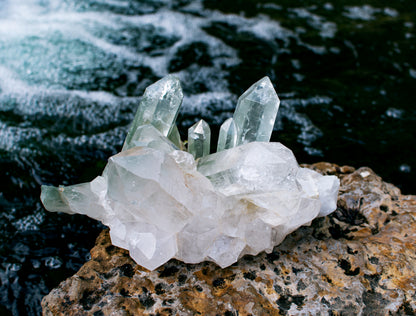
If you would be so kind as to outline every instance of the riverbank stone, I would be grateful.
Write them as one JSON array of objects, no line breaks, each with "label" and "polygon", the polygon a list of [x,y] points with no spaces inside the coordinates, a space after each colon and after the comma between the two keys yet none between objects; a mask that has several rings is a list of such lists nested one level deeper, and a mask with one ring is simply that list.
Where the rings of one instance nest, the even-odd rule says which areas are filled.
[{"label": "riverbank stone", "polygon": [[222,269],[212,262],[188,264],[172,260],[151,272],[137,264],[129,257],[129,252],[111,245],[108,230],[104,230],[97,239],[95,247],[91,251],[91,258],[76,274],[64,281],[42,300],[43,315],[361,315],[414,315],[416,311],[416,196],[401,195],[399,188],[385,182],[370,169],[365,167],[359,169],[327,163],[304,166],[326,175],[337,175],[341,180],[341,184],[336,211],[327,216],[314,219],[310,226],[304,226],[292,233],[269,254],[263,252],[256,256],[245,256],[232,266]]}]

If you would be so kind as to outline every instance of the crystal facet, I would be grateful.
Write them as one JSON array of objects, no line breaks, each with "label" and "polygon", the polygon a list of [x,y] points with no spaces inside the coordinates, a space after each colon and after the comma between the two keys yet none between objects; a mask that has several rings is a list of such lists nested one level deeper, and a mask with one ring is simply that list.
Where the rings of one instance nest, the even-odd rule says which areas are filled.
[{"label": "crystal facet", "polygon": [[209,155],[210,149],[210,144],[211,134],[209,125],[202,119],[189,128],[188,133],[188,152],[192,154],[195,159],[205,156]]},{"label": "crystal facet", "polygon": [[[270,132],[273,126],[270,122],[257,124],[252,121],[261,119],[269,121],[274,112],[266,107],[277,100],[269,90],[273,89],[269,80],[262,79],[239,99],[239,112],[235,116],[239,122],[243,145],[225,149],[209,156],[210,131],[208,124],[201,120],[189,130],[189,152],[179,150],[181,143],[174,125],[170,132],[156,123],[144,109],[139,109],[122,151],[109,159],[102,175],[87,183],[63,187],[42,186],[41,200],[48,211],[85,214],[100,221],[110,228],[110,235],[113,245],[129,250],[131,257],[139,264],[152,271],[172,258],[189,263],[198,263],[208,259],[223,267],[229,266],[246,254],[255,255],[262,251],[271,252],[286,236],[302,225],[308,225],[316,216],[324,216],[335,210],[339,185],[339,179],[334,176],[324,176],[314,171],[299,167],[291,150],[281,144],[254,141]],[[160,83],[161,95],[177,95],[178,85],[172,85],[165,91],[166,85]],[[224,144],[231,143],[227,141],[230,128],[223,131]],[[153,103],[143,101],[139,106],[154,107]],[[149,87],[146,93],[157,96],[157,90],[150,93]],[[169,77],[160,81],[176,81]],[[242,118],[243,112],[247,114],[246,121]],[[153,114],[163,118],[165,114]]]},{"label": "crystal facet", "polygon": [[170,152],[179,148],[168,139],[157,129],[152,125],[148,124],[144,125],[138,127],[132,137],[129,143],[126,143],[122,150],[123,151],[130,149],[134,147],[141,146],[155,148],[163,151]]},{"label": "crystal facet", "polygon": [[237,145],[243,144],[256,141],[263,142],[268,142],[271,136],[280,102],[278,97],[269,78],[268,77],[264,77],[249,88],[238,100],[237,106],[233,117],[236,125],[238,134],[237,141]]},{"label": "crystal facet", "polygon": [[211,181],[218,191],[228,196],[251,192],[250,193],[274,191],[277,187],[280,190],[294,190],[296,185],[295,178],[298,167],[296,160],[292,152],[286,147],[279,143],[268,143],[252,142],[232,149],[220,152],[201,158],[198,162],[198,171],[205,176]]},{"label": "crystal facet", "polygon": [[174,143],[179,149],[182,149],[182,143],[180,134],[176,124],[174,124],[168,135],[168,139]]},{"label": "crystal facet", "polygon": [[132,124],[125,141],[123,148],[129,147],[132,138],[137,128],[142,125],[151,124],[157,128],[164,136],[168,135],[176,120],[183,97],[182,89],[178,78],[168,75],[146,88]]},{"label": "crystal facet", "polygon": [[217,148],[217,152],[219,152],[225,149],[227,149],[232,148],[236,146],[237,138],[237,130],[233,118],[229,118],[221,125],[219,135]]}]

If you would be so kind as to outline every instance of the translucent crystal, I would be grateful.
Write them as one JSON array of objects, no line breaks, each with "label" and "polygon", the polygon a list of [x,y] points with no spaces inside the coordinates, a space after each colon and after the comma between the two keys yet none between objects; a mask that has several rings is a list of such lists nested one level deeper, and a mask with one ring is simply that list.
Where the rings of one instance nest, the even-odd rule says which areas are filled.
[{"label": "translucent crystal", "polygon": [[226,195],[234,195],[244,193],[248,193],[273,191],[277,186],[281,191],[283,188],[288,190],[293,189],[296,184],[294,181],[298,167],[296,160],[292,152],[280,143],[266,143],[255,142],[236,147],[231,150],[222,151],[202,158],[198,161],[198,171],[209,179],[217,190]]},{"label": "translucent crystal", "polygon": [[211,134],[209,126],[204,120],[200,120],[200,121],[196,123],[188,129],[188,152],[192,154],[195,159],[208,155],[210,151],[210,142]]},{"label": "translucent crystal", "polygon": [[130,149],[137,146],[156,148],[163,151],[170,152],[179,149],[177,146],[168,139],[157,129],[153,125],[147,124],[148,125],[139,126],[136,130],[131,139],[129,143],[126,143],[122,150],[123,151]]},{"label": "translucent crystal", "polygon": [[142,125],[151,124],[157,128],[164,136],[168,135],[176,119],[183,97],[182,89],[178,78],[168,75],[146,88],[132,124],[125,141],[123,148],[128,147],[131,140],[137,128]]},{"label": "translucent crystal", "polygon": [[179,149],[182,149],[182,143],[180,134],[176,124],[174,124],[168,135],[168,139],[174,143]]},{"label": "translucent crystal", "polygon": [[268,77],[264,77],[249,88],[238,100],[237,106],[233,117],[236,125],[238,134],[237,141],[237,145],[243,144],[256,141],[263,142],[268,142],[271,136],[280,102],[278,97],[269,78]]},{"label": "translucent crystal", "polygon": [[219,135],[217,148],[217,152],[219,152],[225,149],[227,149],[232,148],[236,146],[237,138],[237,130],[233,118],[229,118],[221,125]]},{"label": "translucent crystal", "polygon": [[[169,112],[172,128],[168,131],[164,124],[168,120],[152,119],[151,115],[165,117],[150,100],[155,100],[160,105],[170,98],[175,99],[181,89],[172,77],[167,77],[147,89],[142,102],[153,114],[146,113],[148,109],[140,108],[121,152],[110,157],[102,175],[90,182],[64,187],[42,186],[41,200],[48,211],[84,214],[99,220],[110,228],[110,235],[113,245],[127,249],[134,261],[151,271],[173,258],[189,263],[198,263],[208,259],[223,267],[229,266],[246,254],[255,255],[262,251],[270,252],[289,234],[302,225],[308,225],[314,217],[327,215],[336,208],[339,180],[334,176],[324,176],[312,170],[300,168],[292,152],[282,144],[251,141],[254,137],[265,136],[263,123],[255,124],[252,120],[274,120],[272,110],[266,108],[277,98],[269,80],[264,78],[251,88],[240,98],[238,110],[235,115],[245,129],[238,131],[243,137],[243,144],[232,148],[232,120],[227,121],[220,136],[223,140],[225,150],[209,155],[210,131],[208,124],[202,120],[189,129],[189,152],[178,150],[181,145],[179,134],[169,109],[162,110]],[[269,137],[273,125],[268,121]],[[247,120],[240,119],[244,111]],[[158,91],[153,91],[156,84]]]}]

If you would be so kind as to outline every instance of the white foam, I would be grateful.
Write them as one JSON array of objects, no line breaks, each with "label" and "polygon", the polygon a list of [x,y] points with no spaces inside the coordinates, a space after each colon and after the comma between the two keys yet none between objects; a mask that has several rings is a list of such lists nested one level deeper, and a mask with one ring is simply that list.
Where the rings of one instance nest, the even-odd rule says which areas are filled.
[{"label": "white foam", "polygon": [[337,27],[335,23],[333,22],[328,21],[323,17],[313,13],[309,11],[305,8],[295,8],[290,11],[293,11],[300,18],[305,18],[307,21],[309,25],[318,30],[320,30],[319,34],[324,38],[334,38],[337,31]]},{"label": "white foam", "polygon": [[373,6],[368,5],[364,5],[362,6],[349,6],[345,7],[346,11],[343,15],[351,19],[369,21],[375,19],[374,15],[377,13],[381,12],[381,9],[372,7]]},{"label": "white foam", "polygon": [[[270,44],[273,50],[288,49],[293,39],[300,45],[318,54],[326,53],[326,48],[311,45],[302,41],[295,31],[283,27],[277,22],[264,15],[248,17],[204,9],[202,15],[188,14],[187,11],[202,12],[202,1],[194,1],[181,12],[173,12],[167,4],[153,13],[130,16],[108,12],[95,12],[91,9],[77,10],[74,4],[63,4],[57,0],[49,1],[45,6],[34,0],[23,0],[18,3],[7,0],[7,8],[3,8],[0,20],[0,43],[13,43],[18,46],[20,41],[32,36],[42,39],[46,46],[60,54],[59,43],[55,44],[50,39],[53,34],[62,34],[62,40],[70,42],[78,40],[112,57],[120,66],[129,65],[149,67],[155,75],[161,77],[167,74],[171,61],[185,45],[198,42],[204,42],[213,65],[208,67],[190,66],[175,73],[181,80],[189,85],[203,83],[208,92],[186,95],[182,111],[190,115],[209,117],[212,122],[220,123],[227,118],[235,105],[236,97],[229,90],[229,67],[237,67],[242,62],[238,57],[238,52],[225,41],[209,34],[204,28],[218,22],[226,23],[236,28],[236,33],[248,32]],[[41,69],[45,73],[34,73],[36,84],[31,84],[19,77],[10,65],[0,63],[0,86],[3,100],[12,99],[17,102],[2,102],[1,107],[12,107],[16,115],[54,115],[59,118],[69,118],[78,117],[93,129],[97,127],[121,120],[120,113],[125,110],[135,108],[136,99],[118,97],[106,92],[89,92],[65,89],[58,80],[67,73],[59,67],[59,58],[53,61],[58,63],[58,68],[53,68],[48,64],[44,64],[51,69]],[[101,34],[116,34],[131,29],[138,32],[144,32],[150,24],[156,34],[169,38],[176,38],[170,46],[158,48],[158,54],[150,54],[145,51],[127,44],[117,44]],[[320,132],[307,117],[293,111],[286,111],[287,119],[301,126],[299,141],[308,147],[314,139],[320,136]],[[337,30],[335,24],[305,9],[295,9],[296,14],[307,19],[308,23],[319,31],[322,37],[333,37]],[[67,57],[72,66],[78,62],[80,67],[87,68],[95,66],[89,64],[94,58],[74,54]],[[96,3],[108,4],[120,8],[128,7],[129,1],[100,1]],[[3,128],[3,132],[14,141],[11,130]],[[65,141],[78,143],[83,141],[77,138],[69,138]],[[10,150],[12,143],[8,142],[2,145]],[[52,97],[56,101],[52,103],[44,101]],[[210,113],[213,104],[216,109],[215,113]],[[284,47],[278,47],[276,40],[282,43]],[[19,132],[21,137],[25,138],[24,132]],[[142,43],[144,48],[151,43]],[[273,9],[279,10],[281,8],[268,6]],[[134,73],[130,75],[134,81]],[[41,64],[47,58],[43,57]]]},{"label": "white foam", "polygon": [[42,138],[43,134],[39,129],[33,128],[29,128],[10,126],[4,123],[0,122],[0,149],[9,152],[18,151],[21,147],[19,143],[23,140],[38,140]]}]

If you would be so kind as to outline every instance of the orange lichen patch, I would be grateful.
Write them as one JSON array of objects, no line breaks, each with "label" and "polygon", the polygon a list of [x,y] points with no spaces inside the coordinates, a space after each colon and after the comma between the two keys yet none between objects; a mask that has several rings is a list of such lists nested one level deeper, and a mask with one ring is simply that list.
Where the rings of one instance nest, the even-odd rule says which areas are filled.
[{"label": "orange lichen patch", "polygon": [[222,279],[215,279],[213,283],[213,287],[211,290],[212,295],[215,297],[219,297],[229,294],[227,295],[232,295],[235,290],[233,286],[229,280],[221,278]]},{"label": "orange lichen patch", "polygon": [[281,268],[280,267],[282,273],[286,275],[290,274],[292,271],[292,269],[290,268],[285,267],[287,266],[282,265]]},{"label": "orange lichen patch", "polygon": [[142,313],[145,308],[138,298],[130,297],[125,297],[121,298],[120,296],[118,306],[120,306],[121,310],[127,310],[133,312],[132,314],[140,314],[140,312]]},{"label": "orange lichen patch", "polygon": [[275,290],[273,286],[273,281],[271,280],[269,281],[271,282],[267,281],[266,286],[266,294],[269,295],[273,295],[275,292]]},{"label": "orange lichen patch", "polygon": [[321,279],[325,282],[329,283],[330,284],[334,284],[333,280],[327,275],[325,274],[321,276]]},{"label": "orange lichen patch", "polygon": [[359,238],[365,238],[372,235],[372,231],[371,228],[367,227],[362,227],[364,228],[357,229],[357,230],[353,232],[354,238],[358,239]]},{"label": "orange lichen patch", "polygon": [[275,305],[273,305],[263,296],[258,293],[253,287],[249,286],[246,291],[242,295],[236,296],[232,298],[232,303],[236,305],[241,307],[237,309],[239,311],[239,315],[250,315],[245,311],[245,307],[249,301],[255,303],[252,307],[252,315],[271,315],[276,316],[281,315]]},{"label": "orange lichen patch", "polygon": [[299,259],[297,255],[290,255],[289,254],[288,259],[295,263],[298,263],[299,261]]},{"label": "orange lichen patch", "polygon": [[219,302],[212,299],[208,297],[206,293],[197,291],[196,289],[188,290],[188,289],[181,292],[178,297],[183,309],[193,313],[195,315],[206,315],[207,312],[216,310],[221,309]]},{"label": "orange lichen patch", "polygon": [[396,287],[401,289],[405,291],[408,291],[415,290],[416,280],[414,276],[408,277],[410,276],[404,275],[406,276],[399,276],[391,279],[391,281]]},{"label": "orange lichen patch", "polygon": [[232,279],[236,275],[235,274],[232,269],[232,268],[221,269],[214,265],[215,268],[213,268],[205,267],[194,272],[193,273],[198,279],[203,281],[207,283],[208,285],[212,286],[214,281],[221,278],[224,279]]}]

